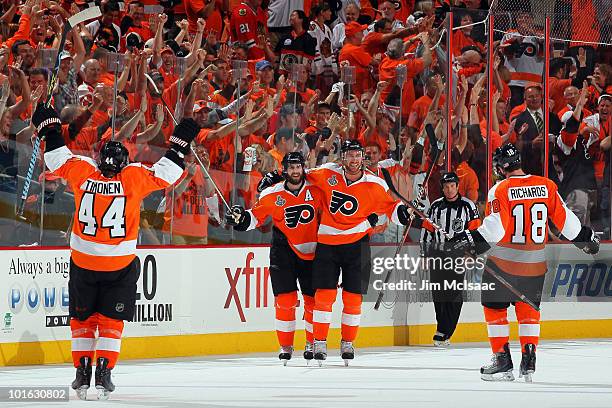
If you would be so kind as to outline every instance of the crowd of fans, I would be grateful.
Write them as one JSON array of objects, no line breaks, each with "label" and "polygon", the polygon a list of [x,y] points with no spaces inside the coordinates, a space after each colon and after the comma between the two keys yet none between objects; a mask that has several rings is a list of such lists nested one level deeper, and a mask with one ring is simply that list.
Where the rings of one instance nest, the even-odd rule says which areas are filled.
[{"label": "crowd of fans", "polygon": [[[489,6],[486,1],[353,0],[307,1],[298,10],[287,0],[216,0],[128,1],[100,0],[101,17],[72,28],[61,55],[57,86],[53,91],[53,105],[60,114],[66,145],[75,153],[96,159],[100,144],[112,138],[126,144],[131,161],[154,163],[164,152],[176,120],[192,116],[202,128],[186,166],[184,177],[176,186],[146,199],[141,224],[141,244],[205,244],[215,242],[266,242],[266,225],[256,234],[236,233],[222,223],[223,201],[251,206],[257,198],[256,186],[265,173],[280,168],[282,157],[289,151],[303,151],[310,167],[339,159],[340,140],[357,138],[365,148],[367,168],[377,173],[380,167],[393,167],[394,182],[403,195],[424,204],[440,196],[439,171],[448,167],[459,174],[461,194],[483,205],[492,178],[488,151],[510,141],[518,145],[528,173],[546,175],[558,183],[563,197],[582,221],[610,239],[610,158],[612,86],[611,47],[564,41],[554,41],[548,75],[550,101],[545,114],[543,79],[544,68],[543,20],[529,10],[529,3],[517,0],[511,12],[512,29],[496,33],[493,50],[487,48],[483,21]],[[15,219],[15,203],[20,194],[36,135],[29,121],[34,105],[45,98],[64,22],[72,15],[92,5],[84,0],[5,0],[0,3],[0,148],[0,245],[65,245],[75,206],[65,181],[44,170],[40,156],[25,211],[26,223]],[[451,145],[433,166],[427,189],[420,185],[433,159],[428,153],[435,142]],[[374,241],[396,242],[403,232],[381,225]],[[487,63],[492,52],[492,90],[487,89]],[[444,20],[452,10],[454,29],[449,36]],[[437,138],[429,138],[423,127],[432,123]],[[493,105],[488,137],[487,102]],[[449,59],[453,76],[448,78]],[[546,113],[549,126],[545,135]]]}]

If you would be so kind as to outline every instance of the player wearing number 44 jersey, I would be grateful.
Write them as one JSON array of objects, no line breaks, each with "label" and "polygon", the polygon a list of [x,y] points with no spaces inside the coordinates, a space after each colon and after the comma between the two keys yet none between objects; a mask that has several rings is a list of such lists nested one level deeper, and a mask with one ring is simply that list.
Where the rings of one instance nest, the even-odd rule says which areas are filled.
[{"label": "player wearing number 44 jersey", "polygon": [[[552,221],[564,236],[587,254],[596,254],[599,250],[599,239],[589,227],[582,226],[576,215],[568,209],[559,194],[555,183],[543,177],[525,174],[521,168],[520,152],[510,143],[495,150],[493,158],[494,171],[504,179],[490,190],[486,210],[487,215],[478,229],[464,232],[454,236],[450,241],[454,250],[466,249],[476,253],[486,252],[491,246],[497,244],[488,257],[487,265],[539,306],[546,270],[545,244],[548,238],[548,218]],[[519,374],[529,382],[535,370],[535,354],[540,332],[540,312],[520,300],[495,278],[486,272],[483,276],[483,283],[494,284],[495,290],[483,292],[481,297],[491,346],[494,354],[492,364],[481,368],[482,380],[514,380],[512,362],[509,350],[509,326],[507,318],[507,309],[513,302],[519,325],[518,329],[522,352]]]},{"label": "player wearing number 44 jersey", "polygon": [[[171,147],[161,159],[149,168],[139,163],[128,164],[128,151],[120,142],[109,141],[101,149],[98,163],[87,157],[74,155],[65,145],[61,132],[61,123],[54,109],[39,104],[32,119],[40,137],[46,137],[45,162],[53,173],[67,180],[74,192],[76,209],[70,243],[71,259],[69,278],[69,308],[72,337],[72,355],[77,377],[72,384],[79,398],[84,399],[90,385],[94,355],[97,354],[95,382],[99,398],[106,399],[115,388],[111,380],[111,372],[118,358],[124,321],[133,318],[136,295],[136,285],[139,275],[135,257],[140,215],[140,206],[144,197],[153,191],[163,189],[176,182],[184,172],[183,156],[188,153],[191,141],[199,133],[199,128],[192,119],[185,119],[174,129],[174,134],[170,139]],[[96,343],[96,329],[99,336]]]},{"label": "player wearing number 44 jersey", "polygon": [[300,152],[289,152],[282,160],[283,176],[272,173],[268,174],[270,184],[283,180],[285,182],[275,184],[262,190],[258,201],[251,210],[246,211],[241,206],[235,205],[226,215],[227,222],[238,230],[245,231],[261,225],[270,215],[274,223],[273,236],[270,251],[270,275],[275,298],[276,328],[278,340],[281,347],[279,357],[285,365],[292,358],[296,320],[296,308],[298,304],[297,285],[298,280],[304,300],[306,343],[304,358],[310,361],[313,357],[313,339],[312,318],[314,302],[314,293],[312,285],[312,261],[317,243],[318,211],[321,195],[318,189],[305,180],[304,157]]}]

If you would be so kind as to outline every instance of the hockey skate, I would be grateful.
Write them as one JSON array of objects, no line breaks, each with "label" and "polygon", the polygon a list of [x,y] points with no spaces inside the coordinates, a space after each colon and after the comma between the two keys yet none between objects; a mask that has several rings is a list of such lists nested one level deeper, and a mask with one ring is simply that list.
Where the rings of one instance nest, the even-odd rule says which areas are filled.
[{"label": "hockey skate", "polygon": [[354,355],[355,353],[354,348],[351,342],[343,340],[342,339],[340,347],[341,353],[341,358],[344,360],[345,366],[349,366],[349,360],[350,360],[354,359]]},{"label": "hockey skate", "polygon": [[79,359],[80,365],[76,369],[76,377],[70,386],[75,390],[77,395],[79,399],[83,400],[87,400],[87,390],[90,386],[92,371],[92,367],[91,362],[89,358],[84,356]]},{"label": "hockey skate", "polygon": [[97,361],[95,373],[95,382],[96,388],[98,392],[98,400],[106,400],[109,398],[109,394],[114,391],[115,387],[111,380],[111,369],[108,368],[108,359],[102,357],[98,357]]},{"label": "hockey skate", "polygon": [[433,337],[433,345],[436,347],[446,347],[450,346],[450,339],[446,337],[446,335],[442,333],[437,331]]},{"label": "hockey skate", "polygon": [[292,346],[281,346],[279,353],[279,358],[283,363],[284,366],[286,366],[288,361],[292,358],[293,350],[294,352],[294,347]]},{"label": "hockey skate", "polygon": [[508,342],[504,346],[504,351],[496,353],[493,355],[491,364],[486,366],[481,367],[481,378],[486,381],[513,381],[514,379],[512,362]]},{"label": "hockey skate", "polygon": [[326,340],[315,340],[314,343],[314,358],[318,363],[319,367],[323,366],[322,365],[322,361],[326,360],[327,356],[327,345]]},{"label": "hockey skate", "polygon": [[535,353],[535,344],[527,343],[524,348],[525,350],[522,354],[522,358],[520,366],[519,378],[523,377],[525,378],[525,382],[530,383],[532,382],[532,375],[535,371],[536,356]]},{"label": "hockey skate", "polygon": [[306,341],[303,356],[304,358],[307,362],[308,365],[310,362],[314,357],[314,348],[313,343]]}]

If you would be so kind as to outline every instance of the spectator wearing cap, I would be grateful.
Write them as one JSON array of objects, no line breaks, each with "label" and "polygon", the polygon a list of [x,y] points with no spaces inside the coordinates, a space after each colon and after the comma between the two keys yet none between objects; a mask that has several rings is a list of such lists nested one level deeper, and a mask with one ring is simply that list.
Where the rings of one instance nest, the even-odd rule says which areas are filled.
[{"label": "spectator wearing cap", "polygon": [[259,89],[252,89],[251,96],[250,98],[257,103],[263,102],[264,98],[269,97],[274,97],[277,92],[272,86],[274,79],[274,70],[272,65],[269,61],[265,60],[260,60],[255,65],[255,69],[259,83]]},{"label": "spectator wearing cap", "polygon": [[[430,49],[432,45],[429,36],[427,32],[423,32],[414,37],[422,41],[423,47],[423,52],[422,57],[416,58],[408,58],[404,56],[406,44],[400,39],[394,39],[390,41],[387,47],[387,51],[383,56],[379,68],[379,77],[381,81],[386,81],[390,85],[381,93],[381,100],[387,102],[387,98],[393,89],[397,92],[400,88],[397,82],[397,67],[404,64],[407,68],[406,73],[406,79],[403,85],[402,104],[402,110],[401,115],[402,119],[407,119],[415,99],[415,93],[413,79],[432,63],[432,57]],[[399,106],[399,101],[393,103],[393,105],[398,104]]]},{"label": "spectator wearing cap", "polygon": [[344,45],[341,50],[338,59],[341,66],[345,61],[350,66],[355,66],[355,84],[351,86],[351,92],[359,97],[364,91],[373,87],[373,80],[370,71],[373,67],[377,65],[378,61],[374,60],[372,55],[368,54],[364,49],[362,45],[363,33],[367,26],[359,24],[356,22],[350,22],[345,27],[345,40]]},{"label": "spectator wearing cap", "polygon": [[[101,9],[102,17],[91,22],[86,25],[86,28],[95,41],[102,32],[106,29],[112,34],[112,38],[108,41],[109,45],[113,46],[117,51],[121,51],[120,42],[122,35],[120,27],[113,22],[118,21],[121,12],[118,3],[113,1],[114,2],[108,2],[101,5]],[[77,65],[78,68],[81,65]]]},{"label": "spectator wearing cap", "polygon": [[159,69],[164,78],[164,89],[169,87],[180,78],[175,72],[175,66],[176,60],[174,50],[168,46],[166,46],[160,50],[160,55],[162,63]]},{"label": "spectator wearing cap", "polygon": [[58,84],[54,96],[55,108],[59,113],[66,105],[73,104],[78,104],[78,82],[78,74],[77,70],[81,67],[86,55],[84,45],[80,35],[73,35],[75,53],[74,58],[68,51],[63,51],[60,56],[60,65],[58,73]]},{"label": "spectator wearing cap", "polygon": [[[310,66],[315,57],[317,41],[307,32],[309,25],[308,19],[303,10],[293,10],[290,15],[290,23],[293,30],[287,35],[281,37],[274,51],[278,58],[279,69],[285,73],[290,73],[291,66],[294,64],[303,64]],[[266,52],[267,56],[271,52]]]}]

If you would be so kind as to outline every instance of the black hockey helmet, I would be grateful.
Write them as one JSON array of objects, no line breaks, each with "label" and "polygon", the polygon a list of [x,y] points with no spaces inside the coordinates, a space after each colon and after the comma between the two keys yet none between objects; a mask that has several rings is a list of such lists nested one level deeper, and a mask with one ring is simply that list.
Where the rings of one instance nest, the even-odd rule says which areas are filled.
[{"label": "black hockey helmet", "polygon": [[441,175],[440,179],[440,183],[441,189],[445,183],[455,183],[459,184],[459,178],[455,172],[446,172]]},{"label": "black hockey helmet", "polygon": [[497,148],[494,153],[492,159],[493,170],[498,176],[503,178],[505,172],[513,171],[521,168],[521,156],[519,151],[512,143],[507,143]]},{"label": "black hockey helmet", "polygon": [[344,140],[346,141],[342,142],[341,149],[341,153],[343,154],[349,151],[353,150],[362,151],[364,150],[361,144],[358,140]]},{"label": "black hockey helmet", "polygon": [[304,169],[305,167],[305,159],[302,153],[297,151],[295,152],[290,152],[285,155],[282,160],[283,176],[287,177],[286,176],[288,169],[290,164],[301,164]]},{"label": "black hockey helmet", "polygon": [[127,149],[121,142],[110,140],[105,143],[101,149],[99,156],[98,167],[104,176],[108,177],[112,177],[120,172],[123,168],[129,164],[129,154]]}]

